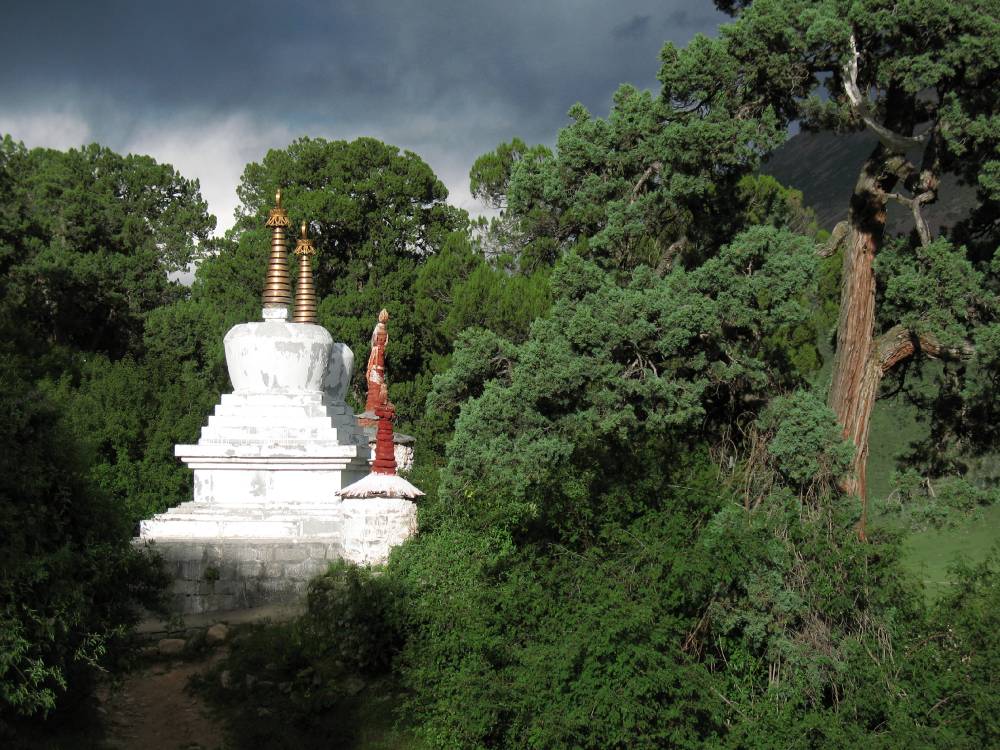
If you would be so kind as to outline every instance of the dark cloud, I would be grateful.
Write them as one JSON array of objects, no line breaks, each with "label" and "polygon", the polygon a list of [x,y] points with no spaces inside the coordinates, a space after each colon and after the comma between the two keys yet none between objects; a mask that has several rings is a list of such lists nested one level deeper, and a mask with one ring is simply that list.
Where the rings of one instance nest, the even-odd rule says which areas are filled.
[{"label": "dark cloud", "polygon": [[650,25],[651,15],[636,15],[626,22],[618,25],[613,30],[613,35],[621,39],[636,39],[645,35]]},{"label": "dark cloud", "polygon": [[[710,6],[692,12],[683,0],[637,0],[623,5],[594,0],[542,4],[531,0],[485,3],[451,0],[293,0],[281,3],[244,0],[239,3],[180,0],[167,2],[6,0],[4,26],[0,27],[0,123],[50,112],[70,112],[84,121],[92,136],[116,148],[157,123],[183,129],[186,121],[203,129],[238,116],[269,131],[345,137],[369,133],[422,153],[437,170],[465,171],[477,155],[514,136],[552,143],[570,105],[579,100],[596,113],[606,113],[614,89],[623,81],[654,88],[659,48],[668,38],[681,44],[699,31],[712,32],[723,17]],[[31,134],[16,133],[30,144]]]}]

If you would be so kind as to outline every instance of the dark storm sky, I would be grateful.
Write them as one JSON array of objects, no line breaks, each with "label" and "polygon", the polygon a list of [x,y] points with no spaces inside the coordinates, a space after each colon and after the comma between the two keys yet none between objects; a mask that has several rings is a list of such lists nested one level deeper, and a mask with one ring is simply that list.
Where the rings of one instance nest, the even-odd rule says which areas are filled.
[{"label": "dark storm sky", "polygon": [[666,39],[683,44],[698,32],[713,33],[723,18],[709,2],[622,0],[460,2],[449,0],[241,2],[112,2],[3,0],[5,23],[0,29],[0,129],[31,146],[71,147],[96,140],[117,150],[147,153],[198,179],[222,230],[231,224],[242,165],[302,135],[343,138],[371,135],[422,155],[449,187],[452,202],[476,212],[482,209],[468,195],[467,172],[476,157],[512,137],[552,144],[570,106],[580,100],[597,115],[606,114],[613,91],[622,81],[655,90],[659,50]]}]

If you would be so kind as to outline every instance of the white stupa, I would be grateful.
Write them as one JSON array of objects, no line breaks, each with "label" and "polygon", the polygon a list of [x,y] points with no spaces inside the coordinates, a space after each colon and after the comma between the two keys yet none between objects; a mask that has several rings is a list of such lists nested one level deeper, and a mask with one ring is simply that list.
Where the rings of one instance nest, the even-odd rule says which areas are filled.
[{"label": "white stupa", "polygon": [[176,445],[175,454],[194,471],[193,499],[140,523],[140,540],[163,554],[175,577],[173,610],[183,613],[251,606],[301,595],[309,578],[340,558],[372,561],[349,536],[355,532],[399,542],[416,530],[411,519],[404,520],[405,530],[374,508],[352,508],[347,526],[339,491],[369,474],[369,441],[343,398],[352,378],[354,355],[346,345],[334,342],[328,331],[315,324],[315,300],[309,256],[315,251],[304,227],[296,251],[301,263],[294,318],[288,322],[290,296],[286,242],[287,213],[280,206],[280,192],[267,224],[272,230],[272,247],[264,298],[263,321],[235,325],[224,338],[226,360],[234,391],[223,396],[195,445]]}]

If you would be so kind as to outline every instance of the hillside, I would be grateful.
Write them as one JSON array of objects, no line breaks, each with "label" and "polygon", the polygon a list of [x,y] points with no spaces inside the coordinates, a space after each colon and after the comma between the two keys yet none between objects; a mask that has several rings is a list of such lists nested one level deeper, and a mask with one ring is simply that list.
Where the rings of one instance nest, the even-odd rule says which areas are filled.
[{"label": "hillside", "polygon": [[[865,131],[839,135],[825,131],[819,133],[801,132],[790,139],[769,158],[763,170],[784,184],[801,190],[806,204],[813,207],[822,226],[830,231],[837,222],[846,217],[849,198],[863,163],[876,144],[875,136]],[[948,174],[942,180],[939,201],[927,208],[926,214],[931,230],[936,233],[943,227],[952,226],[965,215],[974,202],[975,190],[972,186],[960,184],[955,176]],[[888,230],[893,233],[907,231],[913,226],[909,212],[897,204],[890,204]]]}]

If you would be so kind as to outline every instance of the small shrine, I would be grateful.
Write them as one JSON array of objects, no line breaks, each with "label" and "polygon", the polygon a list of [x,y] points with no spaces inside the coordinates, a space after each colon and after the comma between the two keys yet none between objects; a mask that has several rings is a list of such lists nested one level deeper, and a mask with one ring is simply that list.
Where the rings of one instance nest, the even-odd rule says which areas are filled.
[{"label": "small shrine", "polygon": [[[365,411],[357,416],[357,421],[368,437],[372,460],[375,460],[376,444],[376,428],[380,421],[377,412],[380,407],[392,407],[388,397],[385,367],[385,355],[389,340],[387,324],[389,320],[389,313],[384,308],[379,314],[377,323],[372,333],[370,345],[370,352],[366,370],[367,395]],[[412,468],[414,452],[414,437],[392,431],[391,435],[394,455],[398,468],[407,471]]]},{"label": "small shrine", "polygon": [[[395,410],[388,398],[383,366],[378,398],[373,404],[369,387],[369,402],[377,418],[375,453],[371,473],[339,491],[338,495],[342,498],[348,558],[360,563],[379,564],[386,562],[390,550],[416,532],[416,506],[412,500],[425,494],[396,473],[397,465],[392,424],[395,417]],[[382,314],[379,323],[384,325]]]},{"label": "small shrine", "polygon": [[[309,580],[340,558],[364,564],[384,562],[391,547],[402,542],[417,530],[414,498],[423,493],[395,474],[391,421],[394,414],[385,389],[384,333],[376,359],[381,365],[374,423],[383,440],[376,449],[374,472],[370,472],[369,438],[344,399],[355,369],[353,352],[316,323],[316,301],[310,260],[317,250],[303,222],[295,250],[300,265],[292,319],[288,320],[292,300],[288,263],[288,217],[279,192],[266,224],[271,229],[271,247],[263,298],[262,321],[235,325],[223,339],[233,392],[223,395],[195,445],[177,445],[174,452],[194,473],[193,499],[141,523],[139,542],[150,545],[163,556],[174,578],[170,609],[179,614],[227,610],[293,600],[301,596]],[[388,477],[373,490],[363,489],[374,477]]]}]

